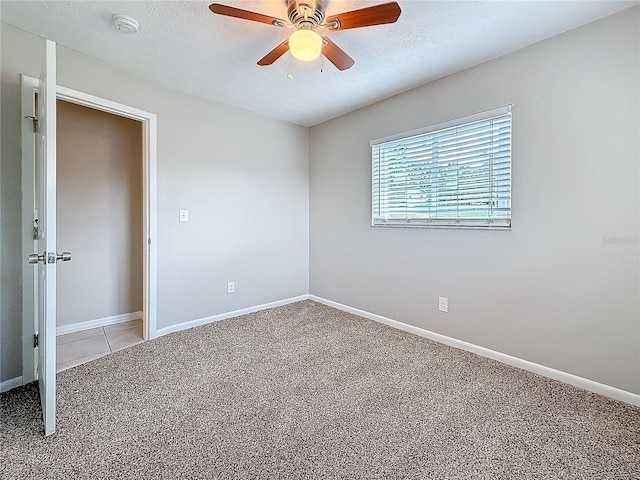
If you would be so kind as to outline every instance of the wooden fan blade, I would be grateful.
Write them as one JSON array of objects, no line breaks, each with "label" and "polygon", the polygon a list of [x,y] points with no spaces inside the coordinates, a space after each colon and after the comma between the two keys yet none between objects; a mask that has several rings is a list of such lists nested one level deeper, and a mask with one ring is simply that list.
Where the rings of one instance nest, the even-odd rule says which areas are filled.
[{"label": "wooden fan blade", "polygon": [[258,65],[263,66],[271,65],[272,64],[285,53],[289,50],[288,40],[286,40],[271,51],[265,56],[257,62]]},{"label": "wooden fan blade", "polygon": [[323,39],[326,43],[323,48],[322,52],[326,58],[332,62],[338,69],[342,71],[350,68],[356,62],[350,57],[341,49],[327,37],[323,35]]},{"label": "wooden fan blade", "polygon": [[339,26],[335,27],[329,27],[330,29],[341,30],[384,24],[393,23],[397,21],[401,12],[400,6],[395,2],[388,3],[347,12],[332,16],[327,19],[325,23],[330,24],[337,20]]},{"label": "wooden fan blade", "polygon": [[287,23],[285,21],[277,18],[261,14],[245,10],[216,3],[212,3],[209,8],[213,13],[247,20],[279,26],[283,26]]}]

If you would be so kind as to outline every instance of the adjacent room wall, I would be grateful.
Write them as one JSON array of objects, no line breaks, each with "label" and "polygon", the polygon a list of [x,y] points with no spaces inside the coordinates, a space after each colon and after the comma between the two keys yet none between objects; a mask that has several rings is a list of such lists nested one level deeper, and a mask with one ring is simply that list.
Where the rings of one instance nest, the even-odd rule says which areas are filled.
[{"label": "adjacent room wall", "polygon": [[[66,48],[58,46],[58,84],[158,114],[158,126],[158,285],[158,329],[197,319],[308,293],[308,129],[174,91]],[[37,77],[44,53],[44,40],[2,23],[1,27],[2,161],[1,219],[2,223],[2,312],[1,362],[0,382],[21,375],[21,296],[20,103],[19,73]],[[189,209],[189,223],[179,223],[179,209]],[[226,294],[227,281],[236,281],[236,294]]]},{"label": "adjacent room wall", "polygon": [[[310,131],[310,293],[318,296],[636,393],[640,393],[639,226],[640,11],[637,7],[314,127]],[[513,227],[511,232],[438,229],[371,228],[371,173],[370,140],[430,125],[510,103],[513,107]],[[438,313],[438,296],[449,297],[449,313]]]},{"label": "adjacent room wall", "polygon": [[141,122],[58,100],[57,105],[57,234],[58,251],[70,251],[74,257],[72,261],[61,265],[57,272],[57,326],[61,327],[117,315],[143,311],[143,272],[142,157],[143,135]]}]

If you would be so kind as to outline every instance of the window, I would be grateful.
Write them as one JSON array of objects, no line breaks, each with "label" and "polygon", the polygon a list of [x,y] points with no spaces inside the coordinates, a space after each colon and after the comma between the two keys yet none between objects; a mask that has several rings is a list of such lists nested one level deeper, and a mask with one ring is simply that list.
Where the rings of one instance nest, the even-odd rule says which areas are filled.
[{"label": "window", "polygon": [[453,227],[507,229],[511,228],[511,105],[415,131],[372,141],[372,226],[430,227]]}]

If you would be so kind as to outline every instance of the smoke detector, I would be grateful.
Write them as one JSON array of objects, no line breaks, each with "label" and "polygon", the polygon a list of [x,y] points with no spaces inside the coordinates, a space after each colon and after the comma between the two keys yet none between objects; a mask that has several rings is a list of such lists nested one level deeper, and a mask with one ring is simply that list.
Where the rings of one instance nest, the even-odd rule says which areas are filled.
[{"label": "smoke detector", "polygon": [[121,32],[129,34],[133,34],[137,33],[139,29],[139,25],[138,21],[131,17],[126,15],[120,14],[114,14],[112,18],[114,24],[117,29]]}]

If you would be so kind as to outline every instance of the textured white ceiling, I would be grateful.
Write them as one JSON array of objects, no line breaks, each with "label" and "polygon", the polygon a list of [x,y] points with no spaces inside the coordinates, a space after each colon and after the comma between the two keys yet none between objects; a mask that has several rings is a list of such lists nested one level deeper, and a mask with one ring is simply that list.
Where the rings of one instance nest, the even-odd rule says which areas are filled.
[{"label": "textured white ceiling", "polygon": [[[214,15],[207,9],[211,1],[4,1],[0,1],[0,17],[2,21],[176,89],[305,126],[314,125],[422,84],[461,70],[638,4],[638,1],[415,1],[399,0],[402,12],[398,23],[343,31],[328,31],[328,35],[357,62],[350,70],[339,72],[329,61],[320,59],[304,64],[285,54],[273,66],[261,67],[255,63],[288,36],[289,30],[239,19]],[[286,19],[286,0],[243,1],[217,0],[222,3]],[[327,16],[388,1],[328,0]],[[114,13],[128,14],[140,22],[140,33],[129,35],[116,31],[111,20]]]}]

